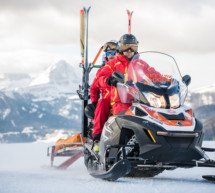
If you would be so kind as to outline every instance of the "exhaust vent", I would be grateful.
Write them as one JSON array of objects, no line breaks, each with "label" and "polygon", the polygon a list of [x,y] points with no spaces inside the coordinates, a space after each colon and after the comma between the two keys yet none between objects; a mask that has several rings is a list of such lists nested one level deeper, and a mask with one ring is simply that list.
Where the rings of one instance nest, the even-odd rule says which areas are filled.
[{"label": "exhaust vent", "polygon": [[147,116],[147,113],[140,109],[141,108],[136,107],[135,110],[135,115],[138,116],[142,116],[140,117],[144,116]]}]

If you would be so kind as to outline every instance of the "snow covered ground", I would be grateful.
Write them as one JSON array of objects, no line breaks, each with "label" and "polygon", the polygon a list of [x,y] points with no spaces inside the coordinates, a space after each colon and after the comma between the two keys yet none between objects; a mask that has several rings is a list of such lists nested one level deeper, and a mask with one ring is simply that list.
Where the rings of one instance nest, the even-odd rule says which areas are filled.
[{"label": "snow covered ground", "polygon": [[[115,182],[109,182],[93,178],[88,173],[83,162],[83,157],[66,170],[58,170],[49,167],[51,158],[46,156],[47,147],[54,144],[40,143],[24,143],[22,144],[0,144],[0,193],[80,193],[84,192],[103,193],[146,193],[181,193],[185,192],[194,193],[212,193],[215,189],[215,183],[211,183],[206,181],[201,178],[202,175],[215,175],[215,168],[203,168],[183,169],[179,169],[172,171],[166,171],[159,175],[153,178],[136,178],[138,179],[130,178],[122,178]],[[215,141],[211,142],[204,142],[204,146],[211,147],[215,147]],[[215,159],[215,153],[207,153],[211,158]],[[56,158],[55,164],[62,162],[62,158]]]}]

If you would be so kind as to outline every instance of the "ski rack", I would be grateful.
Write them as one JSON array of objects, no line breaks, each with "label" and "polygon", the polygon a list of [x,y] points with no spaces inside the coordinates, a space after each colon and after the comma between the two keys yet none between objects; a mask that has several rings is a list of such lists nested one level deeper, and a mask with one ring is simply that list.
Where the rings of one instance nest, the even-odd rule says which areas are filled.
[{"label": "ski rack", "polygon": [[[81,100],[85,100],[85,89],[83,85],[79,85],[79,90],[77,90],[77,93],[78,95]],[[85,67],[83,63],[80,63],[79,67],[83,69],[82,70],[83,74],[88,73],[88,75],[93,68],[94,68],[92,64],[93,63],[90,63],[87,69]],[[88,99],[90,99],[90,94],[89,96],[90,90],[89,92],[90,87],[89,83],[87,87],[88,91]]]},{"label": "ski rack", "polygon": [[[67,168],[77,160],[84,155],[83,141],[80,143],[65,143],[59,144],[52,146],[48,147],[47,152],[47,156],[50,156],[51,160],[51,167],[55,167],[59,169],[65,169]],[[54,166],[54,158],[57,157],[71,157],[65,161],[58,166]],[[55,148],[58,146],[62,146],[63,144],[63,148],[56,151]],[[72,145],[70,146],[68,148],[68,145]]]}]

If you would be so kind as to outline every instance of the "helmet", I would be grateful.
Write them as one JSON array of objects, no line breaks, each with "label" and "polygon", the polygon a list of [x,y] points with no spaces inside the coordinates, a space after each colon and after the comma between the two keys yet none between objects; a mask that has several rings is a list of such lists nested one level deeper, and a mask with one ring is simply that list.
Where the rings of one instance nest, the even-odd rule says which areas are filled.
[{"label": "helmet", "polygon": [[119,43],[122,44],[138,44],[139,43],[136,38],[133,34],[125,34],[120,38]]},{"label": "helmet", "polygon": [[129,48],[133,49],[136,54],[138,47],[138,43],[139,43],[136,38],[133,34],[125,34],[120,38],[119,43],[119,52],[122,54],[123,51]]},{"label": "helmet", "polygon": [[118,41],[114,40],[112,40],[108,41],[108,42],[104,44],[103,49],[104,53],[105,52],[112,50],[117,50],[118,48]]}]

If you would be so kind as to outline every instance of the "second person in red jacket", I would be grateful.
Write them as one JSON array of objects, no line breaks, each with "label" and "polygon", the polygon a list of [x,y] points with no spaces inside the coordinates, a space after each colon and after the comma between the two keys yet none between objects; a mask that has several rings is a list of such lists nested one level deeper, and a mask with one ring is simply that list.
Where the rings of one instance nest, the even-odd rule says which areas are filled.
[{"label": "second person in red jacket", "polygon": [[111,85],[111,102],[113,113],[114,114],[116,114],[124,110],[128,109],[131,105],[132,104],[121,103],[117,92],[116,85],[117,84],[116,80],[112,77],[112,73],[115,71],[120,71],[124,75],[127,71],[129,63],[137,52],[138,48],[138,42],[135,36],[131,34],[125,34],[120,38],[119,45],[119,55],[113,60],[112,60],[106,64],[100,72],[100,74],[99,78],[97,82],[97,87],[103,87],[107,85]]},{"label": "second person in red jacket", "polygon": [[[90,95],[91,101],[94,106],[96,109],[94,113],[94,118],[93,137],[94,141],[100,139],[101,132],[105,123],[107,120],[110,113],[110,104],[111,100],[110,98],[111,90],[111,86],[107,85],[108,84],[101,86],[103,87],[98,87],[98,81],[100,77],[100,73],[104,67],[101,67],[97,72],[93,82],[90,88]],[[104,56],[105,63],[106,63],[116,58],[117,52],[118,42],[114,40],[112,40],[108,42],[103,46],[103,50],[105,53],[105,58]],[[99,101],[100,95],[101,92],[102,97]]]}]

